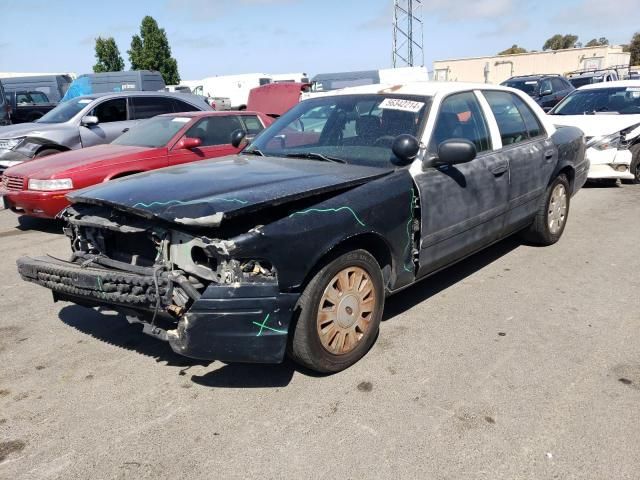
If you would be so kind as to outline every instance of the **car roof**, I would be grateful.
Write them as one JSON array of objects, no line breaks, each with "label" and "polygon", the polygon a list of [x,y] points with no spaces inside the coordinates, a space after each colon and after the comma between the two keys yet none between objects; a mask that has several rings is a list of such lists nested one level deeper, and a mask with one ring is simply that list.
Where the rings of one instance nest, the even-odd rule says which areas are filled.
[{"label": "car roof", "polygon": [[115,92],[97,93],[80,96],[72,98],[71,100],[86,99],[94,100],[100,98],[114,98],[136,96],[153,96],[157,97],[160,96],[181,99],[187,99],[200,101],[204,101],[202,97],[186,93],[176,92],[152,91],[129,91],[125,92]]},{"label": "car roof", "polygon": [[422,81],[424,82],[410,82],[403,84],[377,84],[346,88],[338,90],[323,92],[326,96],[333,95],[364,94],[396,94],[426,96],[434,96],[438,94],[444,95],[461,91],[478,90],[496,90],[513,91],[513,89],[504,86],[480,83]]},{"label": "car roof", "polygon": [[602,89],[609,88],[616,88],[633,87],[640,88],[640,80],[624,80],[622,81],[617,81],[605,82],[593,84],[586,85],[578,89],[580,90]]},{"label": "car roof", "polygon": [[247,115],[260,115],[260,113],[258,112],[242,110],[242,111],[232,111],[202,111],[180,112],[170,113],[159,115],[157,116],[164,117],[177,117],[196,118],[214,116]]}]

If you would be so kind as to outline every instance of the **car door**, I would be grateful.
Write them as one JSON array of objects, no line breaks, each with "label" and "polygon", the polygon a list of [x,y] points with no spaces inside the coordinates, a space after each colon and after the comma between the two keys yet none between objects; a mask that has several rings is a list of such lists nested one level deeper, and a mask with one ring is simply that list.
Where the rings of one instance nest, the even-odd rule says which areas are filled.
[{"label": "car door", "polygon": [[547,182],[557,161],[557,150],[536,114],[521,97],[513,93],[501,91],[486,91],[482,93],[487,101],[496,120],[501,138],[502,148],[500,152],[509,161],[510,181],[508,211],[505,225],[508,230],[515,230],[530,220],[537,210],[540,197],[544,194]]},{"label": "car door", "polygon": [[198,148],[190,149],[181,148],[179,141],[174,145],[169,154],[169,164],[173,165],[229,155],[239,152],[240,148],[233,147],[231,144],[231,134],[238,129],[244,129],[244,126],[237,115],[218,115],[205,117],[197,122],[185,133],[184,137],[200,139],[201,144]]},{"label": "car door", "polygon": [[476,145],[477,157],[472,161],[461,165],[420,168],[419,172],[412,171],[420,196],[422,235],[421,239],[419,276],[434,271],[487,245],[499,238],[502,232],[507,204],[509,181],[507,158],[494,149],[500,148],[499,138],[495,138],[496,128],[486,104],[478,92],[469,91],[450,95],[442,101],[428,143],[428,155],[435,155],[439,146],[443,141],[454,138],[468,139]]},{"label": "car door", "polygon": [[119,97],[98,102],[92,109],[88,111],[85,115],[90,116],[94,116],[98,118],[98,124],[89,126],[80,126],[80,135],[83,147],[87,147],[100,144],[110,143],[135,124],[135,121],[129,119],[126,97]]}]

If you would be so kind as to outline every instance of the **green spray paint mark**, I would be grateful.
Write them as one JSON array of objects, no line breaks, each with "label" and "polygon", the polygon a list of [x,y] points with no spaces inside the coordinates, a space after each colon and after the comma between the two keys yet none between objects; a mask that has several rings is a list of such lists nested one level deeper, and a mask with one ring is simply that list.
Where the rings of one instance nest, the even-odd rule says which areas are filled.
[{"label": "green spray paint mark", "polygon": [[267,315],[262,323],[255,322],[255,321],[251,323],[261,328],[256,336],[260,336],[262,335],[264,330],[268,330],[276,333],[285,334],[287,333],[287,331],[275,329],[270,327],[265,324],[267,324],[269,320],[270,314],[267,314]]},{"label": "green spray paint mark", "polygon": [[103,290],[103,286],[102,282],[101,277],[98,276],[97,279],[98,287],[101,293]]},{"label": "green spray paint mark", "polygon": [[335,208],[323,209],[319,209],[313,208],[306,210],[292,213],[289,217],[292,217],[296,215],[305,215],[311,213],[337,213],[341,211],[346,211],[350,212],[358,223],[362,226],[366,226],[365,224],[351,208],[346,206]]},{"label": "green spray paint mark", "polygon": [[187,205],[197,203],[202,203],[212,201],[219,201],[231,203],[238,203],[244,205],[248,203],[248,201],[233,198],[229,199],[220,197],[213,197],[215,198],[208,199],[185,202],[177,200],[172,200],[164,202],[153,202],[148,204],[141,202],[134,204],[132,208],[140,208],[138,207],[150,208],[154,206],[165,206],[174,204],[177,205]]},{"label": "green spray paint mark", "polygon": [[411,191],[410,210],[410,214],[408,222],[406,227],[408,240],[407,241],[407,245],[404,250],[407,251],[408,258],[406,263],[404,265],[404,270],[408,272],[414,273],[414,267],[412,259],[413,228],[414,218],[414,207],[415,197],[413,189]]}]

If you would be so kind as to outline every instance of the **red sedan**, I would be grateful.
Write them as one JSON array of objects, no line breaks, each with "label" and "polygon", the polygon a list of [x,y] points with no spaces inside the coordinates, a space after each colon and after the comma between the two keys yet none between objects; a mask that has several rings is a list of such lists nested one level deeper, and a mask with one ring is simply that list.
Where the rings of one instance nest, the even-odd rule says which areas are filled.
[{"label": "red sedan", "polygon": [[111,143],[62,153],[29,161],[5,170],[2,182],[6,206],[17,213],[42,218],[55,218],[69,203],[65,196],[72,191],[124,176],[165,167],[233,154],[239,150],[230,144],[231,133],[239,129],[245,130],[248,136],[256,135],[274,120],[264,114],[246,111],[238,112],[195,112],[161,115],[145,121],[134,127]]}]

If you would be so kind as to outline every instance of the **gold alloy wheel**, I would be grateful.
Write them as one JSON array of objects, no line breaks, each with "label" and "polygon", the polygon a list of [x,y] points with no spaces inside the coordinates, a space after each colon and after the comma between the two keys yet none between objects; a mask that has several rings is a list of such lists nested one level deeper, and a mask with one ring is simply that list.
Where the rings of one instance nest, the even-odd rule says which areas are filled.
[{"label": "gold alloy wheel", "polygon": [[374,317],[377,301],[375,289],[369,274],[363,269],[359,267],[348,267],[339,272],[328,284],[320,300],[317,317],[317,331],[323,347],[329,352],[335,355],[343,355],[352,351],[364,337]]},{"label": "gold alloy wheel", "polygon": [[548,209],[548,223],[550,231],[553,235],[557,234],[562,228],[566,220],[567,208],[568,202],[566,189],[563,184],[559,183],[553,190],[551,196]]}]

